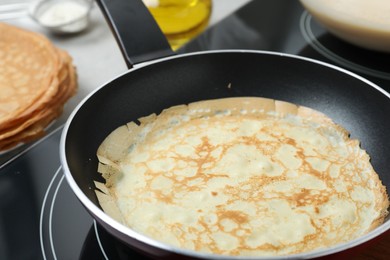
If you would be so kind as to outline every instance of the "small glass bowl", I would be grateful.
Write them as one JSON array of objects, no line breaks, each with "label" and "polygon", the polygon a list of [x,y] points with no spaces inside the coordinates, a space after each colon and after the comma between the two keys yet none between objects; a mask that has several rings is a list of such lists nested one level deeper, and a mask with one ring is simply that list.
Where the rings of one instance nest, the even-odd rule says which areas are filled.
[{"label": "small glass bowl", "polygon": [[89,24],[90,12],[93,5],[93,0],[40,0],[33,3],[29,11],[29,15],[40,25],[50,31],[63,34],[68,33],[77,33],[87,28]]}]

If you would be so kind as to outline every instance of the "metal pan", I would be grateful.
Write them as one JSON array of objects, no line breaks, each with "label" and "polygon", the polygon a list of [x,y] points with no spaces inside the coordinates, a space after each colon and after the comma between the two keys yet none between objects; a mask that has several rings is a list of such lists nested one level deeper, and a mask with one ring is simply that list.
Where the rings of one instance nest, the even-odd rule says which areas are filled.
[{"label": "metal pan", "polygon": [[[94,180],[102,180],[97,171],[98,162],[96,156],[97,148],[106,136],[117,127],[140,117],[159,112],[163,109],[175,105],[208,99],[244,96],[258,96],[287,101],[313,108],[326,114],[350,131],[352,137],[361,140],[362,146],[372,156],[372,163],[386,187],[390,187],[390,136],[387,131],[390,127],[390,95],[376,85],[361,77],[343,69],[318,61],[301,57],[274,52],[233,50],[192,53],[184,55],[174,55],[161,33],[151,19],[150,15],[139,1],[113,0],[98,0],[99,5],[113,29],[129,67],[136,63],[152,60],[128,71],[102,86],[83,100],[72,113],[65,125],[60,143],[60,156],[66,178],[77,197],[93,217],[112,235],[148,256],[171,259],[175,257],[181,258],[227,259],[227,257],[205,254],[176,248],[151,239],[128,228],[115,221],[104,213],[100,207],[94,192]],[[384,224],[359,239],[327,249],[282,258],[311,258],[348,253],[387,231],[390,226],[389,217]],[[152,25],[146,29],[134,21],[140,17],[147,17],[143,24]],[[128,28],[139,30],[134,34],[125,32]],[[271,259],[268,257],[256,257],[250,259]],[[151,47],[143,47],[151,42],[156,43]],[[229,259],[244,259],[241,257],[232,257]]]}]

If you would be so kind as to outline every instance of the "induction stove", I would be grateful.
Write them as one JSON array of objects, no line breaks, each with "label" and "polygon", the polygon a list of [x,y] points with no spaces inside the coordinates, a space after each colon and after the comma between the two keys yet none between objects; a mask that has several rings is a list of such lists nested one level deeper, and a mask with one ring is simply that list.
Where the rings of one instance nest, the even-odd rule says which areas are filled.
[{"label": "induction stove", "polygon": [[[43,138],[12,156],[0,162],[0,259],[147,259],[146,257],[118,241],[97,224],[77,199],[65,180],[59,158],[59,142],[63,125],[59,125]],[[184,53],[206,50],[229,49],[242,49],[275,51],[299,55],[331,63],[356,73],[370,80],[386,90],[390,91],[390,55],[366,50],[348,44],[332,36],[305,11],[298,1],[274,0],[264,0],[260,1],[252,1],[210,28],[177,52]],[[390,255],[384,251],[383,259]]]}]

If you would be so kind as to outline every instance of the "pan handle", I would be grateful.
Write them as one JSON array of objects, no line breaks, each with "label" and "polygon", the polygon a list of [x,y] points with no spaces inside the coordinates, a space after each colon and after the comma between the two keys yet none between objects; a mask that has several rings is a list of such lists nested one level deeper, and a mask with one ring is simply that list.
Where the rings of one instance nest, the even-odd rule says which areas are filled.
[{"label": "pan handle", "polygon": [[128,68],[132,68],[136,64],[176,54],[172,50],[167,40],[147,8],[143,3],[142,0],[96,0],[97,3],[108,23],[113,33],[120,48]]}]

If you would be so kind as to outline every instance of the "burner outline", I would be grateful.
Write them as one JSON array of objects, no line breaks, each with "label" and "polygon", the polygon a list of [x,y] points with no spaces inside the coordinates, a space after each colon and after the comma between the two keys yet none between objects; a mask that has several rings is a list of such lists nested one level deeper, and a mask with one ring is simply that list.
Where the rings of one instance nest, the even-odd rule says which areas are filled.
[{"label": "burner outline", "polygon": [[97,228],[97,224],[95,220],[93,220],[93,222],[96,238],[100,249],[103,256],[106,260],[110,260],[109,259],[105,252],[103,245],[101,242],[99,233]]},{"label": "burner outline", "polygon": [[[41,208],[40,217],[39,229],[40,241],[41,249],[44,260],[48,259],[47,258],[46,252],[43,240],[43,221],[46,203],[55,180],[57,179],[57,177],[61,171],[63,166],[59,166],[50,182],[46,191],[44,197]],[[54,259],[57,259],[52,238],[51,216],[52,212],[52,208],[50,208],[49,218],[50,216],[49,225],[49,237],[51,248],[50,248],[52,252]],[[57,193],[60,185],[57,184],[57,187],[54,195],[56,196]],[[53,207],[55,198],[54,196],[51,205],[51,207]],[[61,184],[64,177],[63,175],[59,183]]]},{"label": "burner outline", "polygon": [[[40,217],[39,229],[40,241],[42,255],[44,260],[50,259],[47,254],[45,247],[44,242],[44,230],[43,232],[44,220],[45,209],[49,202],[47,201],[51,199],[50,205],[49,209],[49,214],[48,233],[50,248],[53,258],[53,259],[57,260],[57,256],[56,251],[54,245],[52,223],[54,207],[57,195],[65,177],[65,175],[59,176],[62,171],[62,166],[60,165],[53,176],[48,186],[43,199],[41,208]],[[99,233],[97,228],[97,224],[95,220],[93,220],[94,229],[98,245],[105,260],[110,260],[105,252],[103,245],[100,239]],[[55,184],[56,179],[59,181]],[[53,192],[52,196],[49,195]]]},{"label": "burner outline", "polygon": [[[58,192],[59,189],[64,179],[64,175],[62,175],[60,180],[57,185],[57,186],[53,195],[53,198],[50,206],[49,221],[49,238],[51,249],[53,253],[54,259],[57,259],[56,254],[56,252],[54,246],[52,231],[52,218],[54,205]],[[62,169],[61,165],[58,170],[60,170]]]},{"label": "burner outline", "polygon": [[376,77],[387,80],[390,80],[390,74],[382,71],[380,71],[363,66],[350,61],[336,54],[327,48],[319,42],[311,29],[311,22],[313,18],[308,12],[309,11],[304,11],[301,16],[300,21],[300,30],[302,35],[306,41],[311,47],[324,56],[329,59],[335,62],[348,68],[367,75]]}]

